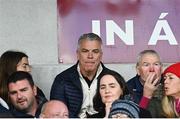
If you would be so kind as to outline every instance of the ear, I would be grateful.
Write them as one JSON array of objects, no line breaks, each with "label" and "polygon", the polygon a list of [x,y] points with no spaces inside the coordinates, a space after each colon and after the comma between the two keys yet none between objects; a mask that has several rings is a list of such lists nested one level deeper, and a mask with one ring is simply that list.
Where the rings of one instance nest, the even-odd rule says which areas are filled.
[{"label": "ear", "polygon": [[161,75],[163,72],[163,64],[161,67]]},{"label": "ear", "polygon": [[34,85],[33,87],[33,91],[35,96],[37,95],[37,86]]},{"label": "ear", "polygon": [[137,66],[136,67],[136,71],[139,76],[140,74],[139,68],[141,67]]},{"label": "ear", "polygon": [[101,59],[102,61],[103,54],[102,50],[101,53]]},{"label": "ear", "polygon": [[79,50],[77,48],[76,52],[77,60],[79,60]]},{"label": "ear", "polygon": [[79,48],[78,50],[77,48],[76,53],[77,60],[79,60],[80,54]]}]

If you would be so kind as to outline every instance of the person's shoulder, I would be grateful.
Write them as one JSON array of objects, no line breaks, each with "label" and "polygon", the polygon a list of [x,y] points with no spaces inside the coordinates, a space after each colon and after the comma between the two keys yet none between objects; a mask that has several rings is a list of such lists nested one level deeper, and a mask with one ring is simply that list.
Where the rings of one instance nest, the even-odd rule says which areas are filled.
[{"label": "person's shoulder", "polygon": [[3,102],[3,99],[1,97],[0,106],[0,118],[13,118],[14,117],[11,111],[1,104],[4,103],[7,103],[5,101]]},{"label": "person's shoulder", "polygon": [[36,97],[38,100],[38,101],[40,104],[46,102],[47,100],[47,99],[43,91],[37,86],[37,93]]},{"label": "person's shoulder", "polygon": [[14,117],[19,118],[34,118],[34,116],[27,114],[23,112],[18,111],[15,109],[11,110],[11,111]]},{"label": "person's shoulder", "polygon": [[111,71],[115,71],[111,69],[110,69],[104,65],[105,64],[101,62],[102,70],[103,68],[102,72],[104,72],[109,71],[107,72]]},{"label": "person's shoulder", "polygon": [[135,82],[135,81],[140,79],[138,79],[138,75],[135,76],[127,81],[127,84],[131,84]]},{"label": "person's shoulder", "polygon": [[56,76],[56,78],[67,76],[70,76],[71,73],[71,75],[77,73],[78,73],[77,68],[77,64],[74,65],[67,69],[63,71]]},{"label": "person's shoulder", "polygon": [[3,106],[0,104],[0,113],[8,112],[8,109],[7,109]]}]

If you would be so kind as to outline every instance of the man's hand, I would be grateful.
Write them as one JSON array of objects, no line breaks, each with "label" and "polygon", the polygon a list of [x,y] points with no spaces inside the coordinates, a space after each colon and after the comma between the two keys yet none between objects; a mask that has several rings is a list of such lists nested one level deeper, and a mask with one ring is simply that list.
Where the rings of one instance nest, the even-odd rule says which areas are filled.
[{"label": "man's hand", "polygon": [[160,79],[160,77],[156,77],[158,76],[154,73],[156,72],[150,72],[146,79],[145,84],[144,82],[143,96],[148,98],[151,99],[155,90],[157,89],[158,85],[157,84]]}]

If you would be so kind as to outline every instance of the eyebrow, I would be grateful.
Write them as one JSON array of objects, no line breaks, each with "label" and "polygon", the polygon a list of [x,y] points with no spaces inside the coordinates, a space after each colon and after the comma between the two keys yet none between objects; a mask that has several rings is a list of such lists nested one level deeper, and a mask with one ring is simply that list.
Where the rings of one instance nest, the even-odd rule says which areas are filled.
[{"label": "eyebrow", "polygon": [[105,84],[101,84],[100,87],[103,86],[105,86]]},{"label": "eyebrow", "polygon": [[[107,85],[115,85],[117,83],[110,83]],[[102,84],[99,86],[106,86],[106,84]]]},{"label": "eyebrow", "polygon": [[101,50],[99,48],[91,49],[81,48],[81,50],[86,50],[90,51],[97,50]]},{"label": "eyebrow", "polygon": [[110,85],[115,85],[115,83],[109,83],[111,84],[107,84]]},{"label": "eyebrow", "polygon": [[22,88],[17,90],[8,91],[11,93],[15,93],[19,90],[19,91],[23,91],[28,89],[28,87],[24,87]]},{"label": "eyebrow", "polygon": [[25,88],[21,88],[20,91],[23,91],[28,89],[28,87],[23,87]]}]

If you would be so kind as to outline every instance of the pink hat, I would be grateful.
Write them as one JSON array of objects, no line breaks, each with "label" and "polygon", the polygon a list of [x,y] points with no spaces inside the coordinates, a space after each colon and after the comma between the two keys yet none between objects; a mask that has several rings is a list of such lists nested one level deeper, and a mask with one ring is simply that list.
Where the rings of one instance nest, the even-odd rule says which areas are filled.
[{"label": "pink hat", "polygon": [[180,77],[180,62],[176,62],[178,63],[173,64],[166,68],[163,74],[164,75],[167,73],[172,73],[179,77]]}]

